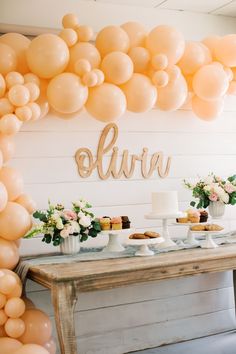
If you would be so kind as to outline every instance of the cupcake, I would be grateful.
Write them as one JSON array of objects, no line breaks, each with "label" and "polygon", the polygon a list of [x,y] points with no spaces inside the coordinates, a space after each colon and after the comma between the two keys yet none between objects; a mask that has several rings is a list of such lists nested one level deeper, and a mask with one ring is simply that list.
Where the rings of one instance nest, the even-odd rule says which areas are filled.
[{"label": "cupcake", "polygon": [[100,222],[101,229],[104,231],[105,230],[110,230],[111,228],[111,221],[110,217],[106,216],[105,216],[101,218],[100,218],[99,222]]},{"label": "cupcake", "polygon": [[201,210],[200,213],[200,223],[207,222],[208,218],[208,212],[205,210]]},{"label": "cupcake", "polygon": [[129,229],[130,227],[131,222],[130,221],[128,217],[129,216],[121,216],[122,222],[122,229]]},{"label": "cupcake", "polygon": [[176,221],[176,222],[181,223],[188,223],[189,222],[188,218],[188,214],[187,213],[183,213],[185,214],[185,216],[177,218]]},{"label": "cupcake", "polygon": [[111,226],[112,230],[121,230],[122,228],[122,221],[121,217],[113,217],[111,220]]},{"label": "cupcake", "polygon": [[200,221],[200,213],[198,211],[194,210],[189,210],[188,213],[188,220],[192,223],[199,223]]}]

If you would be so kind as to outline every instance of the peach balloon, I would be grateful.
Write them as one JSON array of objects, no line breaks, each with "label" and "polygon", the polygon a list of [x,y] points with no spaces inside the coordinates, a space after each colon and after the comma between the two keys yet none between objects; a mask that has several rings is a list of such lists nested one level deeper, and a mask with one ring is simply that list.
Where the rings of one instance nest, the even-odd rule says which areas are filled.
[{"label": "peach balloon", "polygon": [[216,59],[228,67],[232,67],[236,66],[236,34],[229,34],[219,39],[216,44],[215,49],[215,53]]},{"label": "peach balloon", "polygon": [[82,84],[80,78],[74,74],[70,73],[63,73],[52,79],[48,86],[47,93],[48,100],[50,105],[58,112],[67,114],[74,113],[81,109],[85,103],[88,97],[88,88]]},{"label": "peach balloon", "polygon": [[8,98],[11,103],[16,106],[23,106],[27,104],[29,102],[30,98],[30,93],[28,89],[23,85],[18,84],[11,87],[8,93]]},{"label": "peach balloon", "polygon": [[0,238],[0,268],[14,269],[17,264],[19,260],[19,254],[18,249],[14,242],[12,241],[10,241]]},{"label": "peach balloon", "polygon": [[0,116],[1,116],[15,112],[14,111],[14,107],[11,103],[8,98],[4,97],[5,98],[0,98]]},{"label": "peach balloon", "polygon": [[182,106],[186,99],[188,94],[188,89],[187,84],[183,76],[181,75],[175,80],[170,80],[167,86],[158,89],[158,91],[157,108],[158,108],[164,111],[174,111],[178,109]]},{"label": "peach balloon", "polygon": [[[0,268],[0,277],[2,277],[4,275],[10,275],[14,277],[16,281],[16,282],[18,285],[22,285],[21,279],[19,277],[15,272],[11,270],[6,268],[2,268],[1,270]],[[8,297],[10,295],[7,295],[7,299]],[[18,296],[19,297],[22,295]],[[17,297],[16,295],[15,297]]]},{"label": "peach balloon", "polygon": [[31,102],[35,101],[39,98],[40,92],[39,86],[36,83],[30,82],[24,85],[29,91],[30,97],[29,101]]},{"label": "peach balloon", "polygon": [[28,73],[24,75],[24,82],[25,84],[30,82],[34,83],[40,87],[40,80],[38,76],[32,73]]},{"label": "peach balloon", "polygon": [[11,135],[15,134],[20,130],[22,123],[17,117],[15,114],[5,114],[0,120],[0,132],[7,135]]},{"label": "peach balloon", "polygon": [[144,75],[135,73],[129,81],[122,85],[121,84],[121,88],[126,96],[127,104],[127,110],[138,113],[139,112],[145,112],[151,110],[155,103],[157,98],[157,91],[155,87],[152,83],[150,79]]},{"label": "peach balloon", "polygon": [[169,75],[167,74],[168,73],[162,70],[157,71],[153,76],[152,79],[153,84],[157,87],[165,87],[168,83],[169,79]]},{"label": "peach balloon", "polygon": [[7,87],[9,89],[13,86],[19,84],[24,84],[24,79],[23,75],[18,72],[9,72],[6,76],[5,78]]},{"label": "peach balloon", "polygon": [[49,341],[44,344],[44,348],[47,349],[50,354],[56,354],[57,349],[56,344],[53,338],[52,337]]},{"label": "peach balloon", "polygon": [[[14,276],[10,274],[8,274],[2,273],[4,274],[0,276],[0,292],[5,295],[7,295],[11,293],[14,289],[17,284],[17,282]],[[4,323],[0,323],[1,324],[3,324]]]},{"label": "peach balloon", "polygon": [[103,72],[105,76],[105,81],[108,82],[118,85],[122,84],[128,81],[131,77],[133,73],[133,63],[129,56],[126,54],[122,52],[115,52],[114,50],[114,52],[107,54],[102,61],[101,65],[101,69]]},{"label": "peach balloon", "polygon": [[209,36],[205,38],[202,41],[203,44],[210,50],[212,57],[213,61],[214,60],[216,59],[215,54],[215,50],[219,40],[220,40],[221,37],[219,36]]},{"label": "peach balloon", "polygon": [[6,322],[4,327],[6,332],[9,337],[14,338],[19,338],[25,331],[25,324],[23,320],[19,318],[9,318]]},{"label": "peach balloon", "polygon": [[1,181],[0,184],[0,212],[4,210],[7,204],[8,199],[8,195],[7,190],[5,186]]},{"label": "peach balloon", "polygon": [[13,353],[16,354],[50,354],[44,347],[34,344],[27,344],[25,345],[24,345],[19,349],[15,352]]},{"label": "peach balloon", "polygon": [[30,70],[41,78],[51,78],[63,72],[68,64],[69,60],[69,50],[65,42],[59,36],[52,34],[43,34],[34,38],[31,43],[27,51],[27,60]]},{"label": "peach balloon", "polygon": [[68,47],[75,45],[78,39],[78,37],[76,31],[71,28],[66,28],[62,30],[59,35],[61,39],[63,39]]},{"label": "peach balloon", "polygon": [[192,109],[195,114],[201,119],[206,121],[210,121],[214,119],[222,113],[224,105],[224,99],[222,98],[218,99],[220,100],[212,101],[205,101],[196,96],[195,95],[192,99]]},{"label": "peach balloon", "polygon": [[104,74],[101,70],[97,69],[93,69],[92,72],[96,74],[97,78],[97,86],[102,84],[103,83],[105,79]]},{"label": "peach balloon", "polygon": [[26,50],[27,50],[29,46],[31,41],[25,36],[21,34],[17,33],[6,33],[0,37],[0,43],[4,43],[9,46],[13,49],[16,55],[17,59],[17,65],[16,70],[21,73],[24,74],[28,72],[29,70],[26,59]]},{"label": "peach balloon", "polygon": [[118,51],[126,53],[128,52],[130,46],[130,42],[129,37],[127,34],[121,27],[117,26],[107,26],[102,29],[97,35],[96,39],[95,44],[101,55],[103,57],[110,53],[114,51]]},{"label": "peach balloon", "polygon": [[21,297],[22,293],[22,286],[21,284],[17,284],[13,291],[9,294],[7,296],[8,300],[9,299],[13,297]]},{"label": "peach balloon", "polygon": [[[52,325],[48,316],[43,312],[37,309],[30,309],[25,311],[25,312],[21,318],[25,323],[25,331],[23,335],[21,336],[19,340],[24,344],[31,343],[42,345],[48,341],[50,340],[52,333]],[[40,332],[40,337],[39,335]]]},{"label": "peach balloon", "polygon": [[91,70],[91,66],[90,62],[86,59],[80,59],[76,61],[74,67],[74,71],[77,75],[82,76],[85,74],[90,72]]},{"label": "peach balloon", "polygon": [[31,102],[27,104],[27,107],[29,107],[32,113],[32,115],[31,120],[34,121],[39,119],[41,115],[41,111],[40,107],[37,103],[33,102]]},{"label": "peach balloon", "polygon": [[7,315],[6,315],[4,310],[2,308],[0,311],[0,324],[1,326],[5,324],[8,319]]},{"label": "peach balloon", "polygon": [[185,46],[185,50],[183,55],[178,63],[178,65],[184,75],[190,75],[194,74],[197,70],[205,64],[205,52],[203,48],[198,42],[188,41],[187,41]]},{"label": "peach balloon", "polygon": [[6,89],[6,83],[4,78],[2,74],[0,74],[0,98],[4,96]]},{"label": "peach balloon", "polygon": [[207,46],[203,43],[202,42],[198,42],[199,46],[200,45],[204,52],[205,58],[204,65],[210,64],[212,62],[213,58],[211,52]]},{"label": "peach balloon", "polygon": [[15,201],[15,202],[21,205],[31,214],[36,210],[36,204],[34,200],[28,195],[26,194],[21,194]]},{"label": "peach balloon", "polygon": [[82,81],[85,86],[89,87],[93,87],[97,85],[97,77],[96,73],[92,72],[88,72],[83,75]]},{"label": "peach balloon", "polygon": [[19,204],[17,203],[12,202],[8,202],[8,203],[6,207],[0,214],[0,237],[1,237],[7,240],[12,240],[10,241],[16,240],[22,237],[28,232],[31,227],[31,219],[29,214],[26,209]]},{"label": "peach balloon", "polygon": [[27,106],[22,106],[24,107],[20,107],[16,108],[15,113],[15,114],[19,120],[24,122],[25,121],[29,121],[32,117],[32,110]]},{"label": "peach balloon", "polygon": [[231,81],[229,85],[229,87],[227,93],[229,95],[236,95],[236,81]]},{"label": "peach balloon", "polygon": [[152,58],[151,62],[152,66],[155,70],[163,70],[167,68],[168,64],[168,59],[166,55],[164,54],[155,54]]},{"label": "peach balloon", "polygon": [[77,15],[73,14],[74,13],[71,13],[64,15],[62,19],[62,24],[64,28],[73,28],[77,26],[78,24],[78,20]]},{"label": "peach balloon", "polygon": [[153,54],[164,54],[167,56],[169,65],[172,65],[178,62],[182,56],[184,52],[185,46],[185,41],[183,36],[181,32],[174,28],[170,26],[165,25],[161,25],[154,28],[148,35],[146,42],[147,49]]},{"label": "peach balloon", "polygon": [[8,73],[12,71],[15,71],[17,66],[17,59],[15,51],[9,46],[5,44],[0,42],[0,73],[5,76]]},{"label": "peach balloon", "polygon": [[3,157],[3,162],[6,162],[14,156],[15,150],[15,141],[13,136],[8,136],[0,133],[0,150],[2,151]]},{"label": "peach balloon", "polygon": [[81,42],[87,42],[91,40],[92,40],[94,33],[92,27],[84,25],[76,27],[76,31],[78,36],[78,40]]},{"label": "peach balloon", "polygon": [[90,89],[88,99],[86,103],[86,108],[89,113],[95,118],[101,121],[105,122],[109,122],[117,119],[122,116],[126,109],[126,99],[124,94],[120,88],[112,84],[108,83],[104,83],[96,87]]},{"label": "peach balloon", "polygon": [[11,318],[18,318],[22,316],[24,314],[26,306],[23,300],[17,297],[13,297],[13,298],[7,300],[4,310],[7,316]]},{"label": "peach balloon", "polygon": [[22,343],[15,339],[11,338],[3,337],[5,338],[0,338],[0,342],[1,354],[12,354],[21,347],[23,346]]},{"label": "peach balloon", "polygon": [[197,71],[193,78],[193,89],[196,95],[200,98],[204,100],[215,100],[223,96],[227,91],[229,86],[229,82],[226,74],[223,68],[217,65],[211,65],[213,64],[204,66]]},{"label": "peach balloon", "polygon": [[147,32],[143,25],[137,22],[131,22],[133,21],[125,23],[120,27],[127,33],[130,43],[130,48],[139,47],[141,47],[145,45],[146,36]]},{"label": "peach balloon", "polygon": [[147,70],[150,59],[150,55],[147,49],[142,47],[132,47],[128,53],[128,54],[132,61],[133,62],[134,70],[135,73],[142,73],[146,71]]},{"label": "peach balloon", "polygon": [[100,64],[101,60],[101,57],[99,52],[95,46],[93,44],[85,42],[75,44],[73,47],[70,48],[70,57],[69,64],[67,68],[67,71],[69,71],[73,72],[75,67],[75,63],[80,59],[84,59],[88,60],[92,68],[98,68]]},{"label": "peach balloon", "polygon": [[5,305],[7,301],[6,295],[5,295],[1,293],[0,294],[0,309],[2,309]]}]

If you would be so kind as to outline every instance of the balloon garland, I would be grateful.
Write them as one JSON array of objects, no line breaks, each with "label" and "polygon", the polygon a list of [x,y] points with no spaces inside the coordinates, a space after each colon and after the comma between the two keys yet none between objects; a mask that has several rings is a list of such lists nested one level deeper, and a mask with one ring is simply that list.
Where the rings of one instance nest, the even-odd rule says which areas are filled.
[{"label": "balloon garland", "polygon": [[157,26],[148,33],[140,23],[129,22],[119,26],[107,26],[98,33],[93,43],[93,29],[89,26],[80,25],[75,14],[66,14],[62,20],[63,28],[59,34],[41,34],[31,41],[23,35],[16,33],[8,33],[0,36],[0,347],[3,354],[55,354],[56,350],[55,343],[51,337],[52,327],[48,316],[41,311],[36,309],[30,300],[22,297],[22,285],[20,279],[13,271],[19,260],[19,240],[31,227],[31,215],[35,209],[35,203],[24,191],[23,179],[19,171],[5,165],[14,155],[14,136],[20,129],[24,122],[37,120],[46,116],[50,109],[54,110],[60,118],[69,119],[80,112],[84,107],[94,118],[103,122],[110,122],[122,116],[126,110],[137,113],[147,112],[154,107],[164,111],[179,110],[189,96],[192,104],[192,109],[196,116],[205,121],[213,120],[222,112],[225,94],[236,95],[236,34],[231,34],[223,37],[213,36],[206,38],[201,42],[185,41],[183,35],[176,29],[170,26]]}]

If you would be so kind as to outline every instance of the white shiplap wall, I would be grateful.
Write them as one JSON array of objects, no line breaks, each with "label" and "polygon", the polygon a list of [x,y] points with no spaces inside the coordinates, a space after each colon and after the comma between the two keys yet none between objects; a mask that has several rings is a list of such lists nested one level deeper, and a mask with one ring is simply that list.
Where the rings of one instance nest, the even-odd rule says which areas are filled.
[{"label": "white shiplap wall", "polygon": [[[22,171],[26,184],[26,190],[37,200],[39,208],[45,208],[48,198],[69,205],[70,201],[82,196],[91,202],[97,215],[116,215],[127,214],[138,229],[159,229],[159,222],[145,220],[143,216],[151,207],[150,202],[151,192],[157,190],[175,189],[179,191],[180,208],[185,209],[188,205],[191,196],[182,186],[182,179],[205,175],[211,171],[224,177],[236,172],[236,137],[235,100],[229,99],[226,110],[220,119],[211,123],[205,123],[194,117],[188,109],[170,113],[154,110],[146,114],[138,114],[126,113],[117,123],[119,127],[119,138],[117,144],[121,150],[128,148],[131,153],[140,153],[144,146],[149,148],[150,154],[162,149],[166,156],[171,155],[173,159],[169,177],[163,180],[155,176],[148,180],[142,180],[138,166],[132,179],[100,181],[95,173],[88,179],[84,180],[79,177],[73,155],[78,148],[84,146],[89,147],[95,154],[98,140],[104,125],[84,113],[78,118],[66,121],[50,116],[38,122],[26,124],[17,138],[17,155],[11,163]],[[215,333],[235,328],[231,273],[227,273],[203,275],[195,277],[127,287],[119,289],[85,294],[81,294],[76,312],[78,342],[81,354],[118,354]],[[96,3],[89,1],[51,1],[45,5],[54,8],[52,20],[52,11],[44,12],[44,0],[40,1],[22,0],[20,8],[16,7],[14,0],[2,0],[0,6],[0,22],[7,24],[53,27],[58,27],[60,16],[66,12],[76,12],[81,15],[81,22],[92,24],[97,29],[111,23],[121,23],[130,19],[141,21],[149,28],[158,23],[167,23],[179,27],[188,39],[199,39],[205,35],[235,32],[236,28],[234,19],[191,13],[138,8]],[[29,297],[49,315],[53,316],[49,292],[30,282],[27,287]],[[42,244],[40,239],[22,241],[21,254],[29,254],[48,251],[52,249]],[[227,219],[224,223],[227,228],[235,228],[235,208],[227,207]],[[172,235],[181,235],[186,229],[171,227]],[[96,243],[103,244],[107,239],[99,237]]]}]

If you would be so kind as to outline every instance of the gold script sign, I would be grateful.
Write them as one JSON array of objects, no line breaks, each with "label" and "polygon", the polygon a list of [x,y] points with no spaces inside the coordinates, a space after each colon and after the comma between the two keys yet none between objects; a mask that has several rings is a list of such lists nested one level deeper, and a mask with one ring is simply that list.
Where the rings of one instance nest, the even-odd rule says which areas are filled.
[{"label": "gold script sign", "polygon": [[[171,157],[167,157],[166,164],[163,160],[163,152],[160,151],[153,154],[149,162],[148,161],[148,148],[143,148],[141,154],[139,155],[134,154],[130,155],[128,150],[123,150],[122,156],[120,162],[118,161],[119,153],[119,148],[115,146],[118,136],[118,128],[116,124],[112,123],[106,126],[102,132],[99,142],[97,152],[97,156],[94,161],[92,153],[88,148],[82,148],[78,149],[75,155],[75,159],[78,166],[78,171],[81,177],[86,178],[92,174],[93,170],[97,169],[100,178],[104,180],[108,179],[111,175],[114,179],[118,179],[122,177],[131,178],[134,172],[137,160],[141,163],[141,173],[144,178],[149,178],[154,173],[155,169],[161,178],[167,177],[170,169],[171,161]],[[108,167],[104,168],[104,156],[112,150]],[[111,140],[107,144],[107,138],[109,133],[113,134]]]}]

